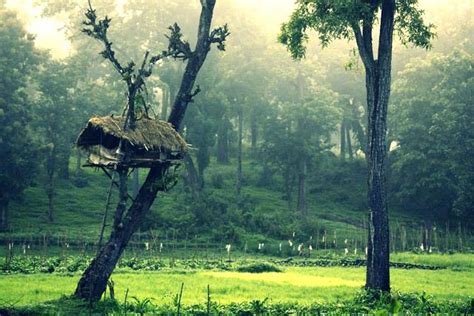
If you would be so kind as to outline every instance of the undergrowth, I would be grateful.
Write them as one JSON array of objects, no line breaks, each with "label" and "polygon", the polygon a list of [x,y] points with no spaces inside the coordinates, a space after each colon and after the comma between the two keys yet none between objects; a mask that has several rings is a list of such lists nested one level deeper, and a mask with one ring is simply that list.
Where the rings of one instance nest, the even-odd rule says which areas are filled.
[{"label": "undergrowth", "polygon": [[83,315],[87,314],[118,315],[176,315],[179,309],[182,315],[342,315],[379,315],[402,314],[412,315],[429,314],[474,315],[474,299],[462,301],[436,301],[424,293],[414,293],[406,294],[397,292],[390,294],[361,290],[354,299],[338,301],[334,303],[314,303],[310,305],[302,305],[295,303],[274,303],[269,299],[222,305],[214,302],[210,296],[206,303],[186,306],[181,306],[177,300],[172,305],[161,305],[149,298],[143,299],[132,298],[123,302],[107,299],[93,304],[67,297],[42,304],[17,308],[13,306],[5,306],[0,309],[0,315]]}]

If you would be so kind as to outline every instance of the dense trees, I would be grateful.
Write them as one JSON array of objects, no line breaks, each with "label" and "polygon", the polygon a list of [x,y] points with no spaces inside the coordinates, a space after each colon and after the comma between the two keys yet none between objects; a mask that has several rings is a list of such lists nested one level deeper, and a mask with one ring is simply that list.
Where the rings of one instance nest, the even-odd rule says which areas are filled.
[{"label": "dense trees", "polygon": [[[392,154],[392,162],[396,200],[406,208],[423,216],[428,230],[431,231],[432,223],[437,219],[448,221],[457,217],[472,218],[473,193],[472,188],[474,167],[472,157],[474,148],[472,91],[473,91],[473,56],[462,50],[457,50],[446,56],[435,54],[424,60],[416,60],[407,65],[394,86],[393,128],[391,137],[396,143],[396,148]],[[425,249],[429,249],[429,240],[426,241]]]},{"label": "dense trees", "polygon": [[[397,14],[390,8],[382,20],[382,1],[353,1],[350,6],[343,6],[347,1],[322,1],[300,1],[281,39],[289,44],[296,57],[304,53],[305,29],[315,28],[321,35],[323,44],[333,44],[324,50],[309,45],[306,59],[294,62],[259,18],[230,0],[220,3],[218,19],[230,23],[232,34],[223,55],[210,51],[196,78],[194,69],[187,68],[203,91],[187,105],[194,81],[185,86],[188,94],[178,91],[187,65],[181,61],[158,63],[137,99],[141,105],[144,100],[160,118],[180,121],[179,128],[191,148],[181,169],[184,179],[172,193],[163,193],[167,200],[148,211],[154,198],[154,181],[162,176],[162,170],[153,169],[145,182],[145,189],[134,192],[138,199],[129,210],[138,220],[123,219],[134,227],[124,232],[116,232],[109,244],[118,240],[122,250],[134,230],[174,231],[179,236],[198,235],[217,242],[236,241],[244,234],[285,240],[296,230],[308,235],[324,232],[324,225],[314,219],[328,215],[331,206],[363,212],[367,209],[366,188],[363,184],[365,155],[371,163],[371,207],[383,224],[387,218],[383,183],[385,164],[389,169],[390,208],[425,218],[427,227],[432,222],[472,217],[472,105],[472,44],[468,40],[468,28],[449,30],[455,40],[442,33],[443,43],[464,42],[454,54],[449,46],[437,45],[438,55],[429,55],[419,50],[405,50],[395,42],[394,71],[390,74],[391,13],[395,29],[406,35],[409,42],[427,47],[431,31],[423,22],[414,1],[396,1]],[[76,135],[89,116],[120,113],[126,103],[125,84],[112,65],[103,61],[98,47],[79,33],[82,10],[74,1],[50,0],[42,14],[68,16],[66,23],[75,53],[60,62],[43,53],[41,59],[32,47],[33,42],[13,15],[2,12],[0,32],[2,39],[0,66],[0,159],[2,226],[6,227],[7,207],[32,181],[47,189],[41,211],[54,219],[61,216],[62,210],[55,207],[54,187],[64,181],[82,185],[80,172],[66,180]],[[178,19],[183,34],[196,34],[199,2],[163,0],[157,4],[142,0],[127,1],[120,7],[109,1],[93,0],[98,12],[106,12],[115,17],[110,33],[118,59],[142,60],[144,51],[161,51],[168,41],[161,31]],[[259,196],[258,185],[282,198],[279,211]],[[382,22],[388,33],[381,37],[382,45],[371,42],[372,30]],[[390,121],[385,118],[391,76],[394,82],[393,106],[388,106]],[[385,243],[368,257],[387,262]],[[359,61],[359,54],[339,38],[355,38],[364,61]],[[384,269],[381,282],[368,282],[386,290],[387,275]],[[88,295],[85,286],[93,277],[83,282],[79,297]],[[115,260],[121,252],[110,246]],[[388,234],[386,224],[376,234]],[[370,53],[371,43],[381,51]],[[194,66],[202,63],[201,59],[193,57]],[[79,171],[81,163],[79,154],[75,159]],[[38,173],[34,172],[38,163],[42,163]],[[171,108],[178,101],[180,110]]]},{"label": "dense trees", "polygon": [[33,106],[31,100],[28,96],[28,89],[30,89],[30,76],[36,69],[40,57],[33,47],[33,37],[26,32],[14,13],[6,10],[0,6],[0,40],[2,44],[0,50],[0,158],[0,230],[6,230],[9,226],[9,205],[11,200],[19,198],[22,192],[32,181],[38,164],[37,156],[39,148],[38,139],[34,137],[32,128],[29,124],[32,119],[32,110]]}]

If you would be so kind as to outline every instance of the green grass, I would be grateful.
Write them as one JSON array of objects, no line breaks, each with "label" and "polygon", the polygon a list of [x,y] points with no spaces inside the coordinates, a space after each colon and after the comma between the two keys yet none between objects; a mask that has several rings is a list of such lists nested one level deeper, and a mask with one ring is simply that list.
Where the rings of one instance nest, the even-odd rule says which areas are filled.
[{"label": "green grass", "polygon": [[[130,297],[135,296],[141,299],[152,298],[157,304],[171,304],[182,282],[184,283],[183,304],[205,303],[207,284],[211,289],[212,299],[222,304],[255,300],[262,300],[269,297],[273,303],[289,303],[310,304],[316,302],[323,303],[352,298],[364,284],[365,268],[345,268],[341,267],[321,268],[286,268],[280,273],[273,272],[257,274],[251,273],[212,271],[177,271],[132,273],[120,272],[113,275],[117,299],[123,301],[125,292],[128,287]],[[438,300],[465,300],[474,294],[473,269],[465,266],[466,271],[440,270],[436,271],[392,269],[392,288],[405,293],[412,292],[425,292]],[[43,302],[58,299],[63,295],[68,295],[72,293],[79,277],[78,275],[71,276],[52,274],[36,274],[32,275],[0,275],[0,303],[14,303],[18,306]],[[471,254],[465,258],[466,262],[474,259]]]},{"label": "green grass", "polygon": [[396,262],[407,262],[419,264],[439,266],[448,268],[454,270],[474,270],[474,255],[468,255],[456,253],[457,254],[425,254],[403,253],[396,253],[391,255],[391,261]]}]

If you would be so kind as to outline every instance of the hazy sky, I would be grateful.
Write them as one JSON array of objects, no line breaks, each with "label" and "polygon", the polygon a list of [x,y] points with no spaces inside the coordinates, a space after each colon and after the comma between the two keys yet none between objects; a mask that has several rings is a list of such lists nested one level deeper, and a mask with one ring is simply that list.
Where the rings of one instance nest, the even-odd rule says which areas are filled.
[{"label": "hazy sky", "polygon": [[[36,35],[36,47],[43,49],[49,49],[54,57],[60,58],[65,57],[70,53],[70,45],[64,33],[63,24],[60,19],[46,18],[40,18],[41,8],[33,8],[32,0],[7,0],[7,7],[14,9],[18,12],[20,17],[26,24],[28,32]],[[288,17],[292,10],[294,0],[222,0],[225,1],[234,1],[244,6],[250,7],[252,11],[256,12],[264,19],[268,21],[268,25],[277,26]],[[78,0],[77,2],[82,5],[87,5],[87,0]],[[127,0],[118,0],[120,1],[124,2]]]},{"label": "hazy sky", "polygon": [[[38,48],[50,49],[53,55],[60,58],[68,55],[70,51],[70,45],[62,30],[63,24],[60,19],[46,18],[40,18],[41,9],[31,7],[33,0],[7,0],[7,6],[17,10],[21,18],[27,24],[27,30],[31,33],[36,34],[37,38],[36,44]],[[222,1],[233,1],[243,6],[247,7],[266,21],[269,31],[276,32],[279,25],[288,18],[291,13],[295,0],[219,0]],[[473,11],[473,0],[420,0],[420,6],[427,11],[428,16],[442,13],[447,14],[452,13],[453,17],[459,12]],[[88,0],[78,0],[77,2],[83,6],[86,6]],[[127,0],[117,0],[124,2]]]}]

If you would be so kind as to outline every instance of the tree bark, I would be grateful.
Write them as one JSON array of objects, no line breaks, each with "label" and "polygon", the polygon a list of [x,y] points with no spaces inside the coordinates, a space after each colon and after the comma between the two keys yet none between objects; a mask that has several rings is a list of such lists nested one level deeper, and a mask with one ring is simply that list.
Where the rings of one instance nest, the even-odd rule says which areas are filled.
[{"label": "tree bark", "polygon": [[139,183],[139,169],[135,168],[133,171],[132,176],[132,196],[135,198],[138,194],[140,184]]},{"label": "tree bark", "polygon": [[224,115],[219,125],[219,128],[217,138],[217,162],[221,164],[228,164],[229,162],[229,144],[228,129],[229,123],[227,119],[226,115]]},{"label": "tree bark", "polygon": [[238,147],[237,168],[237,178],[236,187],[237,195],[239,196],[241,195],[242,183],[242,152],[243,130],[243,110],[241,105],[239,106],[238,121]]},{"label": "tree bark", "polygon": [[291,212],[292,204],[293,200],[292,202],[293,197],[292,192],[293,183],[291,175],[291,168],[289,164],[287,164],[286,168],[285,166],[284,177],[284,181],[286,198],[288,206],[288,210],[290,210]]},{"label": "tree bark", "polygon": [[[161,163],[151,168],[144,182],[132,204],[122,216],[117,215],[123,211],[123,204],[118,205],[111,234],[107,242],[92,261],[81,277],[75,291],[75,297],[92,301],[99,301],[106,288],[108,279],[114,270],[115,266],[134,232],[139,228],[155,199],[158,192],[167,190],[166,177],[167,171],[170,167],[170,163]],[[211,45],[210,36],[210,25],[216,0],[201,0],[202,7],[198,31],[198,39],[195,50],[188,61],[178,94],[175,101],[168,121],[178,130],[183,118],[188,104],[192,99],[192,90],[198,73],[204,62]]]},{"label": "tree bark", "polygon": [[386,194],[385,162],[387,154],[387,143],[386,139],[387,127],[387,111],[391,85],[391,72],[393,33],[394,29],[395,0],[383,0],[380,24],[380,33],[378,49],[378,60],[374,60],[372,42],[372,27],[374,20],[370,19],[363,21],[362,34],[358,25],[354,27],[355,36],[360,55],[365,67],[366,73],[367,106],[368,110],[368,140],[366,156],[368,167],[368,187],[369,221],[366,288],[390,292],[389,249],[389,224]]},{"label": "tree bark", "polygon": [[350,129],[348,125],[346,125],[346,141],[347,149],[349,156],[350,159],[353,159],[353,154],[352,143]]},{"label": "tree bark", "polygon": [[161,120],[166,120],[167,116],[168,109],[170,101],[169,98],[169,88],[167,87],[163,87],[162,90],[162,101],[161,116]]},{"label": "tree bark", "polygon": [[301,157],[300,160],[298,170],[299,168],[298,177],[298,191],[297,210],[302,214],[300,215],[306,216],[307,211],[306,196],[306,183],[307,163],[305,157]]},{"label": "tree bark", "polygon": [[258,126],[257,117],[255,113],[253,113],[253,114],[250,119],[251,119],[251,124],[250,128],[251,134],[251,146],[253,153],[257,149],[258,133]]},{"label": "tree bark", "polygon": [[49,152],[46,164],[47,178],[47,182],[46,191],[48,202],[48,208],[47,217],[49,222],[54,222],[54,203],[55,185],[54,180],[56,165],[56,147],[54,144],[53,147]]},{"label": "tree bark", "polygon": [[199,198],[200,188],[200,183],[199,176],[191,156],[187,152],[184,156],[184,160],[186,167],[186,182],[188,183],[188,187],[190,188],[192,196],[195,198]]},{"label": "tree bark", "polygon": [[345,120],[346,119],[342,120],[340,128],[340,158],[343,160],[345,160],[346,152],[346,124]]},{"label": "tree bark", "polygon": [[9,204],[8,200],[4,200],[0,201],[0,207],[1,211],[0,218],[0,231],[8,231],[9,227],[9,207],[8,209]]}]

